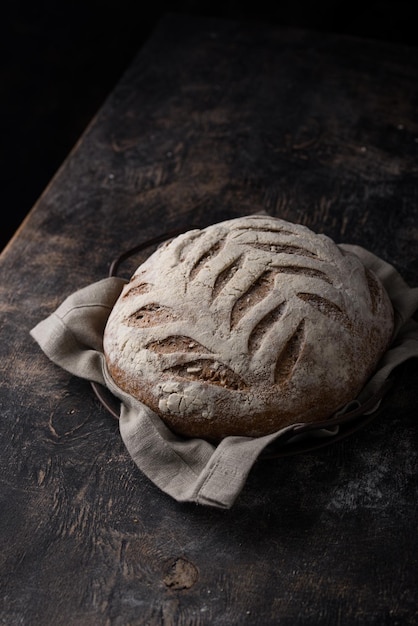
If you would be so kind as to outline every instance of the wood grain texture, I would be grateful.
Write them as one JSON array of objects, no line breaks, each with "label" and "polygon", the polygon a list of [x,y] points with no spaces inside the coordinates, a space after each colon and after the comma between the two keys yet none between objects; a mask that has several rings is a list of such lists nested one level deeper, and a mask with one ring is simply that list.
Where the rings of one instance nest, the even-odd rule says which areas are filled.
[{"label": "wood grain texture", "polygon": [[282,218],[303,223],[342,242],[361,244],[395,265],[412,287],[417,285],[418,199],[418,51],[356,39],[274,28],[267,25],[166,16],[134,61],[0,258],[1,387],[0,392],[0,622],[8,625],[65,626],[188,625],[408,625],[417,623],[417,538],[416,361],[402,366],[376,420],[350,438],[316,452],[256,464],[236,505],[228,512],[176,503],[159,491],[137,470],[121,442],[116,421],[99,405],[88,384],[52,366],[29,337],[29,330],[73,291],[106,275],[111,261],[124,250],[167,229],[205,224],[262,210]]}]

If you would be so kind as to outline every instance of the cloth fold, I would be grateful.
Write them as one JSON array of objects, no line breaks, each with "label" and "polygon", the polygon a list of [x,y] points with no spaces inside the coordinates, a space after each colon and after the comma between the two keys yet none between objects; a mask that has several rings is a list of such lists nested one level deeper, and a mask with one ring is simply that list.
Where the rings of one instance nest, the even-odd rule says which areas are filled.
[{"label": "cloth fold", "polygon": [[[55,311],[31,330],[30,334],[50,360],[73,375],[101,384],[121,401],[119,424],[122,439],[130,455],[141,471],[163,491],[181,503],[187,501],[220,508],[230,508],[240,493],[254,463],[267,446],[287,433],[290,426],[265,437],[227,437],[216,446],[202,439],[187,439],[176,435],[168,429],[156,413],[118,388],[108,374],[103,352],[103,334],[108,317],[127,280],[116,277],[110,277],[86,286],[67,297]],[[377,370],[356,399],[360,404],[372,397],[383,385],[395,367],[410,358],[418,357],[418,324],[411,318],[418,307],[418,288],[409,288],[400,275],[392,266],[363,248],[342,243],[340,247],[356,254],[365,266],[373,270],[384,284],[395,310],[395,329],[392,343],[382,359]],[[339,432],[336,427],[315,432],[314,436],[333,436]]]}]

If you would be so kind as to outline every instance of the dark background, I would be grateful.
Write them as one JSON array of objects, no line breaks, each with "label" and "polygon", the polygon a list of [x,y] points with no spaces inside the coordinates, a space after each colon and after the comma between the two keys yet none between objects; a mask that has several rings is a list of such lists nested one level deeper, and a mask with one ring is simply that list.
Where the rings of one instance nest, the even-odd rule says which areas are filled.
[{"label": "dark background", "polygon": [[151,32],[161,16],[166,12],[234,19],[257,20],[280,25],[359,36],[400,44],[417,46],[418,40],[413,2],[401,0],[394,1],[364,2],[360,5],[322,0],[315,2],[304,0],[277,1],[270,6],[261,0],[248,5],[238,1],[210,2],[191,0],[181,2],[161,2],[156,0],[147,4],[131,0],[95,2],[91,0],[23,2],[8,0],[2,3],[0,19],[2,35],[0,112],[1,134],[0,165],[0,250],[7,243],[118,80]]}]

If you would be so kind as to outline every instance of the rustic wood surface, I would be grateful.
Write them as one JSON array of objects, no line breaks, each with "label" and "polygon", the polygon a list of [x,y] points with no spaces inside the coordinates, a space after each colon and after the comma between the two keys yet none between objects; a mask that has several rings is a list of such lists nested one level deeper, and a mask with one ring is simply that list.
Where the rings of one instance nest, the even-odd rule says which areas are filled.
[{"label": "rustic wood surface", "polygon": [[319,451],[256,463],[238,500],[230,512],[177,503],[159,491],[133,464],[120,438],[117,423],[98,402],[87,383],[73,377],[50,363],[29,336],[29,330],[73,291],[106,275],[110,263],[120,252],[171,227],[202,226],[219,220],[263,210],[273,215],[301,222],[340,241],[363,245],[396,266],[411,286],[418,286],[418,50],[357,39],[279,29],[269,25],[166,16],[139,53],[0,258],[1,447],[0,452],[0,624],[49,626],[154,625],[399,625],[417,624],[417,362],[401,367],[376,419],[355,435]]}]

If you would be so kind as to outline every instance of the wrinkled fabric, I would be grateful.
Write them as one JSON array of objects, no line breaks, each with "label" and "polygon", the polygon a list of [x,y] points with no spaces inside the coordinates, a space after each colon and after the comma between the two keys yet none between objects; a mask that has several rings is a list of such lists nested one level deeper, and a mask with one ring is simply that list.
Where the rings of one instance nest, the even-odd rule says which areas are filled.
[{"label": "wrinkled fabric", "polygon": [[[117,387],[108,373],[103,352],[103,334],[108,317],[126,281],[116,277],[110,277],[87,286],[70,295],[54,312],[31,330],[31,335],[50,360],[75,376],[101,384],[121,401],[119,424],[122,439],[131,457],[142,472],[164,492],[180,502],[193,502],[219,508],[230,508],[243,488],[249,472],[259,456],[268,445],[286,435],[291,426],[270,435],[257,438],[233,436],[225,438],[217,446],[198,438],[189,439],[178,436],[168,429],[156,413]],[[365,266],[373,270],[383,283],[390,297],[395,313],[395,327],[393,341],[381,361],[377,370],[356,399],[361,405],[378,392],[396,366],[418,355],[418,325],[411,317],[418,308],[418,288],[409,288],[397,271],[390,265],[361,247],[343,244],[340,247],[356,254]],[[332,437],[338,433],[338,426],[314,432],[314,436]]]}]

